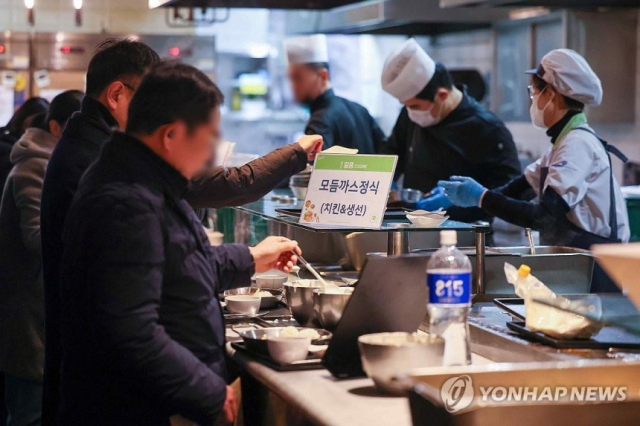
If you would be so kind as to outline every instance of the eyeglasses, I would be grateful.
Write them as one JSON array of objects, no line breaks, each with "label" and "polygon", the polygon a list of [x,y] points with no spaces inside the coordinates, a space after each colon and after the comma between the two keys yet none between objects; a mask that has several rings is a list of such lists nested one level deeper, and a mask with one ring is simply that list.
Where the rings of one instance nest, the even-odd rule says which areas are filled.
[{"label": "eyeglasses", "polygon": [[540,89],[534,85],[528,85],[527,88],[528,96],[532,101],[535,94],[536,89],[540,95],[548,86],[546,86],[542,89]]},{"label": "eyeglasses", "polygon": [[137,91],[135,90],[137,89],[132,86],[124,82],[121,82],[122,84],[133,92]]}]

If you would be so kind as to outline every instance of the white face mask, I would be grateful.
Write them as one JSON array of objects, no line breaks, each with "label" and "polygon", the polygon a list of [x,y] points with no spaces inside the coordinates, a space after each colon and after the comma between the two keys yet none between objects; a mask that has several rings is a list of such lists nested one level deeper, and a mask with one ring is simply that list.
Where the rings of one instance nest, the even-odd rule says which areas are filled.
[{"label": "white face mask", "polygon": [[418,125],[422,127],[428,127],[437,124],[440,120],[439,116],[434,117],[430,112],[435,108],[433,107],[428,110],[418,110],[410,108],[407,108],[409,118],[413,122]]},{"label": "white face mask", "polygon": [[542,129],[546,129],[547,127],[544,122],[544,113],[546,109],[551,103],[556,93],[552,92],[552,96],[542,109],[537,108],[539,97],[546,88],[546,87],[538,94],[533,96],[532,101],[530,108],[530,116],[534,127]]}]

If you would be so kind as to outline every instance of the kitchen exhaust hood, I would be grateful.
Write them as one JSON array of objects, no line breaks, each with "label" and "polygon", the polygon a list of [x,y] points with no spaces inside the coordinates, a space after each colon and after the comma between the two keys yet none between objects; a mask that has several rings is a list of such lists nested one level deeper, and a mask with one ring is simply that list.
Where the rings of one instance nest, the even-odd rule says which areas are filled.
[{"label": "kitchen exhaust hood", "polygon": [[441,9],[439,0],[378,0],[354,4],[320,12],[313,29],[302,25],[298,28],[289,28],[294,32],[309,33],[313,32],[347,34],[392,34],[415,35],[430,35],[488,27],[496,20],[508,19],[509,8],[477,8]]},{"label": "kitchen exhaust hood", "polygon": [[329,9],[363,1],[361,0],[149,0],[149,8],[152,9],[162,7],[208,8],[255,8],[278,9]]},{"label": "kitchen exhaust hood", "polygon": [[599,8],[603,7],[608,8],[635,8],[640,7],[640,1],[636,0],[609,0],[605,1],[599,0],[440,0],[441,7],[446,8],[472,6],[482,6],[499,7],[503,6],[518,7],[536,7],[571,8]]}]

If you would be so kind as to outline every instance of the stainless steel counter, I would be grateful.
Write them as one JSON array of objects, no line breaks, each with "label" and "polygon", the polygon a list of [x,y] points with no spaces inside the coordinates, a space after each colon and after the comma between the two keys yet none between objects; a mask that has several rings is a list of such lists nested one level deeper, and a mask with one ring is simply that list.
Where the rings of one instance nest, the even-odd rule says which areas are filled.
[{"label": "stainless steel counter", "polygon": [[[282,425],[293,426],[314,424],[327,426],[340,425],[368,426],[385,425],[411,426],[410,412],[407,398],[387,396],[379,393],[368,378],[345,380],[335,380],[326,369],[291,372],[277,372],[244,354],[235,351],[229,344],[227,348],[229,356],[246,372],[242,379],[253,384],[250,391],[250,402],[261,419],[262,424],[278,426]],[[457,367],[474,371],[486,367],[497,371],[515,364],[526,366],[546,365],[550,362],[565,365],[581,365],[582,361],[594,362],[594,360],[611,361],[611,365],[619,365],[621,360],[637,364],[640,360],[637,354],[625,359],[625,354],[607,351],[560,350],[524,340],[507,329],[506,323],[511,318],[492,303],[478,303],[473,306],[469,321],[472,344],[472,367]],[[233,340],[233,334],[228,334],[229,339]],[[433,371],[441,369],[434,366]]]},{"label": "stainless steel counter", "polygon": [[[274,402],[274,396],[266,396],[262,402],[267,404],[265,411],[276,409],[280,411],[280,416],[274,416],[265,412],[263,419],[269,425],[283,425],[292,426],[312,424],[326,426],[389,426],[411,426],[411,417],[407,398],[381,394],[373,386],[373,381],[367,378],[361,378],[349,380],[335,380],[327,370],[314,370],[294,372],[277,372],[252,359],[228,346],[228,352],[232,359],[271,393],[280,401]],[[491,363],[487,359],[473,354],[473,364],[481,365]]]}]

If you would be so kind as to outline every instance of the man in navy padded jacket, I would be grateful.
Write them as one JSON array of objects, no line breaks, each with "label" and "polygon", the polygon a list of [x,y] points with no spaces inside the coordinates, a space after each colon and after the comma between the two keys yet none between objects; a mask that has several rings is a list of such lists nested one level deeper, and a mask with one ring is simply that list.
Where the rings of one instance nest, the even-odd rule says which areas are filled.
[{"label": "man in navy padded jacket", "polygon": [[177,415],[202,425],[234,423],[237,408],[234,395],[228,384],[231,379],[226,367],[224,322],[217,294],[224,289],[249,285],[252,273],[273,268],[289,271],[297,260],[297,243],[281,237],[271,237],[254,247],[233,244],[211,247],[194,211],[184,198],[189,182],[212,156],[211,141],[218,138],[222,94],[206,75],[186,64],[168,63],[155,66],[142,80],[130,106],[126,133],[116,132],[105,145],[98,160],[84,176],[72,203],[64,230],[64,250],[61,270],[62,336],[61,403],[58,422],[65,425],[168,425],[171,417]]}]

